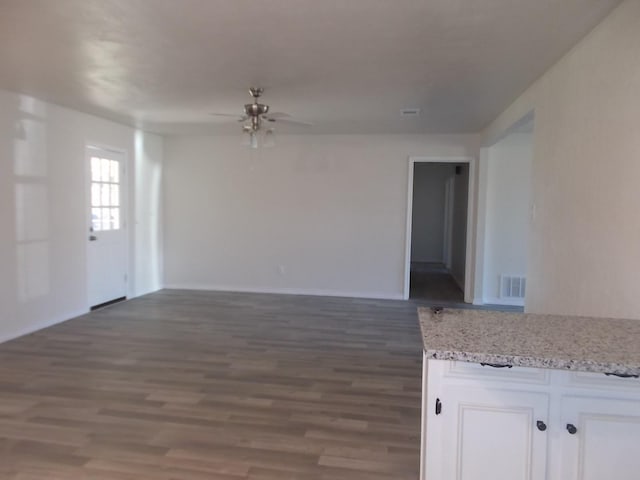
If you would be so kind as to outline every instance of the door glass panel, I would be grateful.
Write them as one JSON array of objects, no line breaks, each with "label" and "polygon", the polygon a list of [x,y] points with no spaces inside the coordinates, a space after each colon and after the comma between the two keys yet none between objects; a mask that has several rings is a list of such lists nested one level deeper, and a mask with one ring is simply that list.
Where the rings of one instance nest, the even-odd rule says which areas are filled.
[{"label": "door glass panel", "polygon": [[117,230],[121,228],[121,223],[120,208],[121,204],[119,183],[120,179],[120,165],[119,161],[96,157],[91,157],[91,224],[94,231],[100,231]]},{"label": "door glass panel", "polygon": [[119,183],[119,165],[117,161],[112,160],[110,163],[110,179],[109,181],[113,183]]},{"label": "door glass panel", "polygon": [[101,201],[100,192],[101,192],[100,185],[99,183],[92,183],[91,188],[91,204],[93,207],[97,207],[101,205]]},{"label": "door glass panel", "polygon": [[92,208],[92,215],[91,222],[93,230],[94,231],[100,231],[102,226],[101,217],[101,209],[99,208]]},{"label": "door glass panel", "polygon": [[116,230],[120,228],[119,213],[119,208],[112,208],[111,211],[111,215],[112,227],[115,231]]},{"label": "door glass panel", "polygon": [[119,206],[120,201],[119,200],[119,186],[116,184],[111,184],[111,186],[110,205],[115,207]]},{"label": "door glass panel", "polygon": [[101,176],[100,180],[104,182],[108,182],[109,180],[110,164],[110,160],[106,159],[101,159]]},{"label": "door glass panel", "polygon": [[109,208],[102,208],[101,210],[102,230],[105,231],[111,230],[110,217],[110,213]]},{"label": "door glass panel", "polygon": [[101,189],[101,204],[104,206],[109,206],[110,204],[110,188],[109,184],[102,184]]}]

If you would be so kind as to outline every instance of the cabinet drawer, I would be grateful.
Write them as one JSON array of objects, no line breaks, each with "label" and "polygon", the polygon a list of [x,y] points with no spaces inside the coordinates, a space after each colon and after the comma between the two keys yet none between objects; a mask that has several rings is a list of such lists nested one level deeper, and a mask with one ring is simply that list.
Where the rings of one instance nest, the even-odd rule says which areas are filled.
[{"label": "cabinet drawer", "polygon": [[544,369],[521,367],[514,366],[509,368],[505,367],[500,368],[487,364],[453,361],[447,361],[444,367],[444,375],[445,379],[457,379],[485,381],[529,384],[544,385],[549,383],[549,371]]},{"label": "cabinet drawer", "polygon": [[559,372],[564,378],[564,384],[566,387],[585,388],[592,388],[621,391],[632,391],[640,393],[640,378],[621,378],[613,375],[608,376],[602,373],[584,372],[577,372]]}]

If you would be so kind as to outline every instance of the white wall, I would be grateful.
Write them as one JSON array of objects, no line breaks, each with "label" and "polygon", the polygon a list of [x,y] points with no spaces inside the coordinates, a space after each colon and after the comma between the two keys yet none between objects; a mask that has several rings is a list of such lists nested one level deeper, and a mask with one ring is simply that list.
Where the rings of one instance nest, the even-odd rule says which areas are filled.
[{"label": "white wall", "polygon": [[412,155],[449,156],[471,156],[476,152],[478,138],[473,136],[373,135],[309,135],[281,136],[275,148],[256,151],[240,146],[240,135],[212,137],[168,137],[165,143],[165,285],[175,287],[311,293],[375,297],[402,298],[403,291],[407,200],[408,157]]},{"label": "white wall", "polygon": [[85,179],[85,143],[97,143],[127,150],[129,158],[129,196],[131,215],[135,228],[131,231],[129,296],[134,296],[156,287],[161,280],[152,266],[161,252],[157,248],[143,259],[135,254],[145,249],[147,240],[161,233],[144,202],[158,203],[135,189],[140,182],[135,176],[160,167],[162,152],[162,139],[154,135],[138,134],[145,142],[147,155],[144,159],[138,156],[134,147],[134,129],[39,101],[26,96],[0,91],[0,341],[20,335],[75,316],[87,310],[86,246],[87,234]]},{"label": "white wall", "polygon": [[534,149],[532,198],[537,214],[531,226],[527,310],[533,312],[640,318],[640,247],[640,137],[638,133],[640,113],[640,1],[626,0],[569,53],[533,85],[486,129],[484,136],[486,144],[490,144],[505,128],[535,108],[536,127],[534,135]]},{"label": "white wall", "polygon": [[483,302],[494,304],[511,304],[524,305],[524,301],[516,301],[500,298],[500,275],[527,276],[530,228],[531,175],[533,151],[533,135],[529,133],[515,133],[508,136],[490,148],[487,165],[487,181],[486,198]]},{"label": "white wall", "polygon": [[451,262],[451,267],[450,271],[452,276],[461,289],[465,291],[466,263],[467,215],[468,210],[469,174],[469,164],[462,164],[458,166],[460,173],[454,176],[454,197],[452,231]]},{"label": "white wall", "polygon": [[411,262],[443,262],[444,234],[445,220],[444,216],[445,210],[445,181],[454,175],[455,166],[448,164],[443,164],[420,162],[414,164],[414,174],[412,219]]},{"label": "white wall", "polygon": [[134,271],[132,295],[140,295],[162,289],[163,274],[162,213],[162,180],[163,158],[163,139],[159,136],[147,134],[141,131],[136,131],[134,135],[135,187],[134,221],[133,228],[133,259]]}]

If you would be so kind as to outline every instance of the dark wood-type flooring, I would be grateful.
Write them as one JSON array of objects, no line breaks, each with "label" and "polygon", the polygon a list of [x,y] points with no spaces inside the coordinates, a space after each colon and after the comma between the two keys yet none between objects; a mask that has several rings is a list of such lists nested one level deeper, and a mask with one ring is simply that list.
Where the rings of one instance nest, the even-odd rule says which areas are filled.
[{"label": "dark wood-type flooring", "polygon": [[358,480],[417,479],[419,463],[420,385],[421,343],[414,302],[166,290],[97,311],[0,346],[0,478],[16,480],[124,480],[242,480]]},{"label": "dark wood-type flooring", "polygon": [[414,300],[428,301],[450,305],[464,303],[464,294],[462,290],[455,281],[451,275],[442,264],[418,263],[412,263],[410,273],[410,298]]},{"label": "dark wood-type flooring", "polygon": [[462,290],[445,267],[441,264],[437,263],[430,263],[412,262],[410,273],[410,298],[416,305],[425,306],[440,306],[453,308],[470,309],[495,310],[518,312],[523,312],[524,308],[519,306],[499,305],[473,305],[464,303],[464,294]]}]

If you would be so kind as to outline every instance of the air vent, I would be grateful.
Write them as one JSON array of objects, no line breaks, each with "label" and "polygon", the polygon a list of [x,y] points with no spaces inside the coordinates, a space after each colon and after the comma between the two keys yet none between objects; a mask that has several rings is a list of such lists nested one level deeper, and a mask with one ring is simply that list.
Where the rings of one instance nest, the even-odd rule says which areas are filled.
[{"label": "air vent", "polygon": [[420,109],[418,108],[407,108],[409,109],[405,109],[401,110],[401,116],[404,117],[416,117],[420,115]]},{"label": "air vent", "polygon": [[500,286],[500,294],[501,298],[518,299],[524,299],[526,290],[526,278],[521,276],[501,275]]}]

